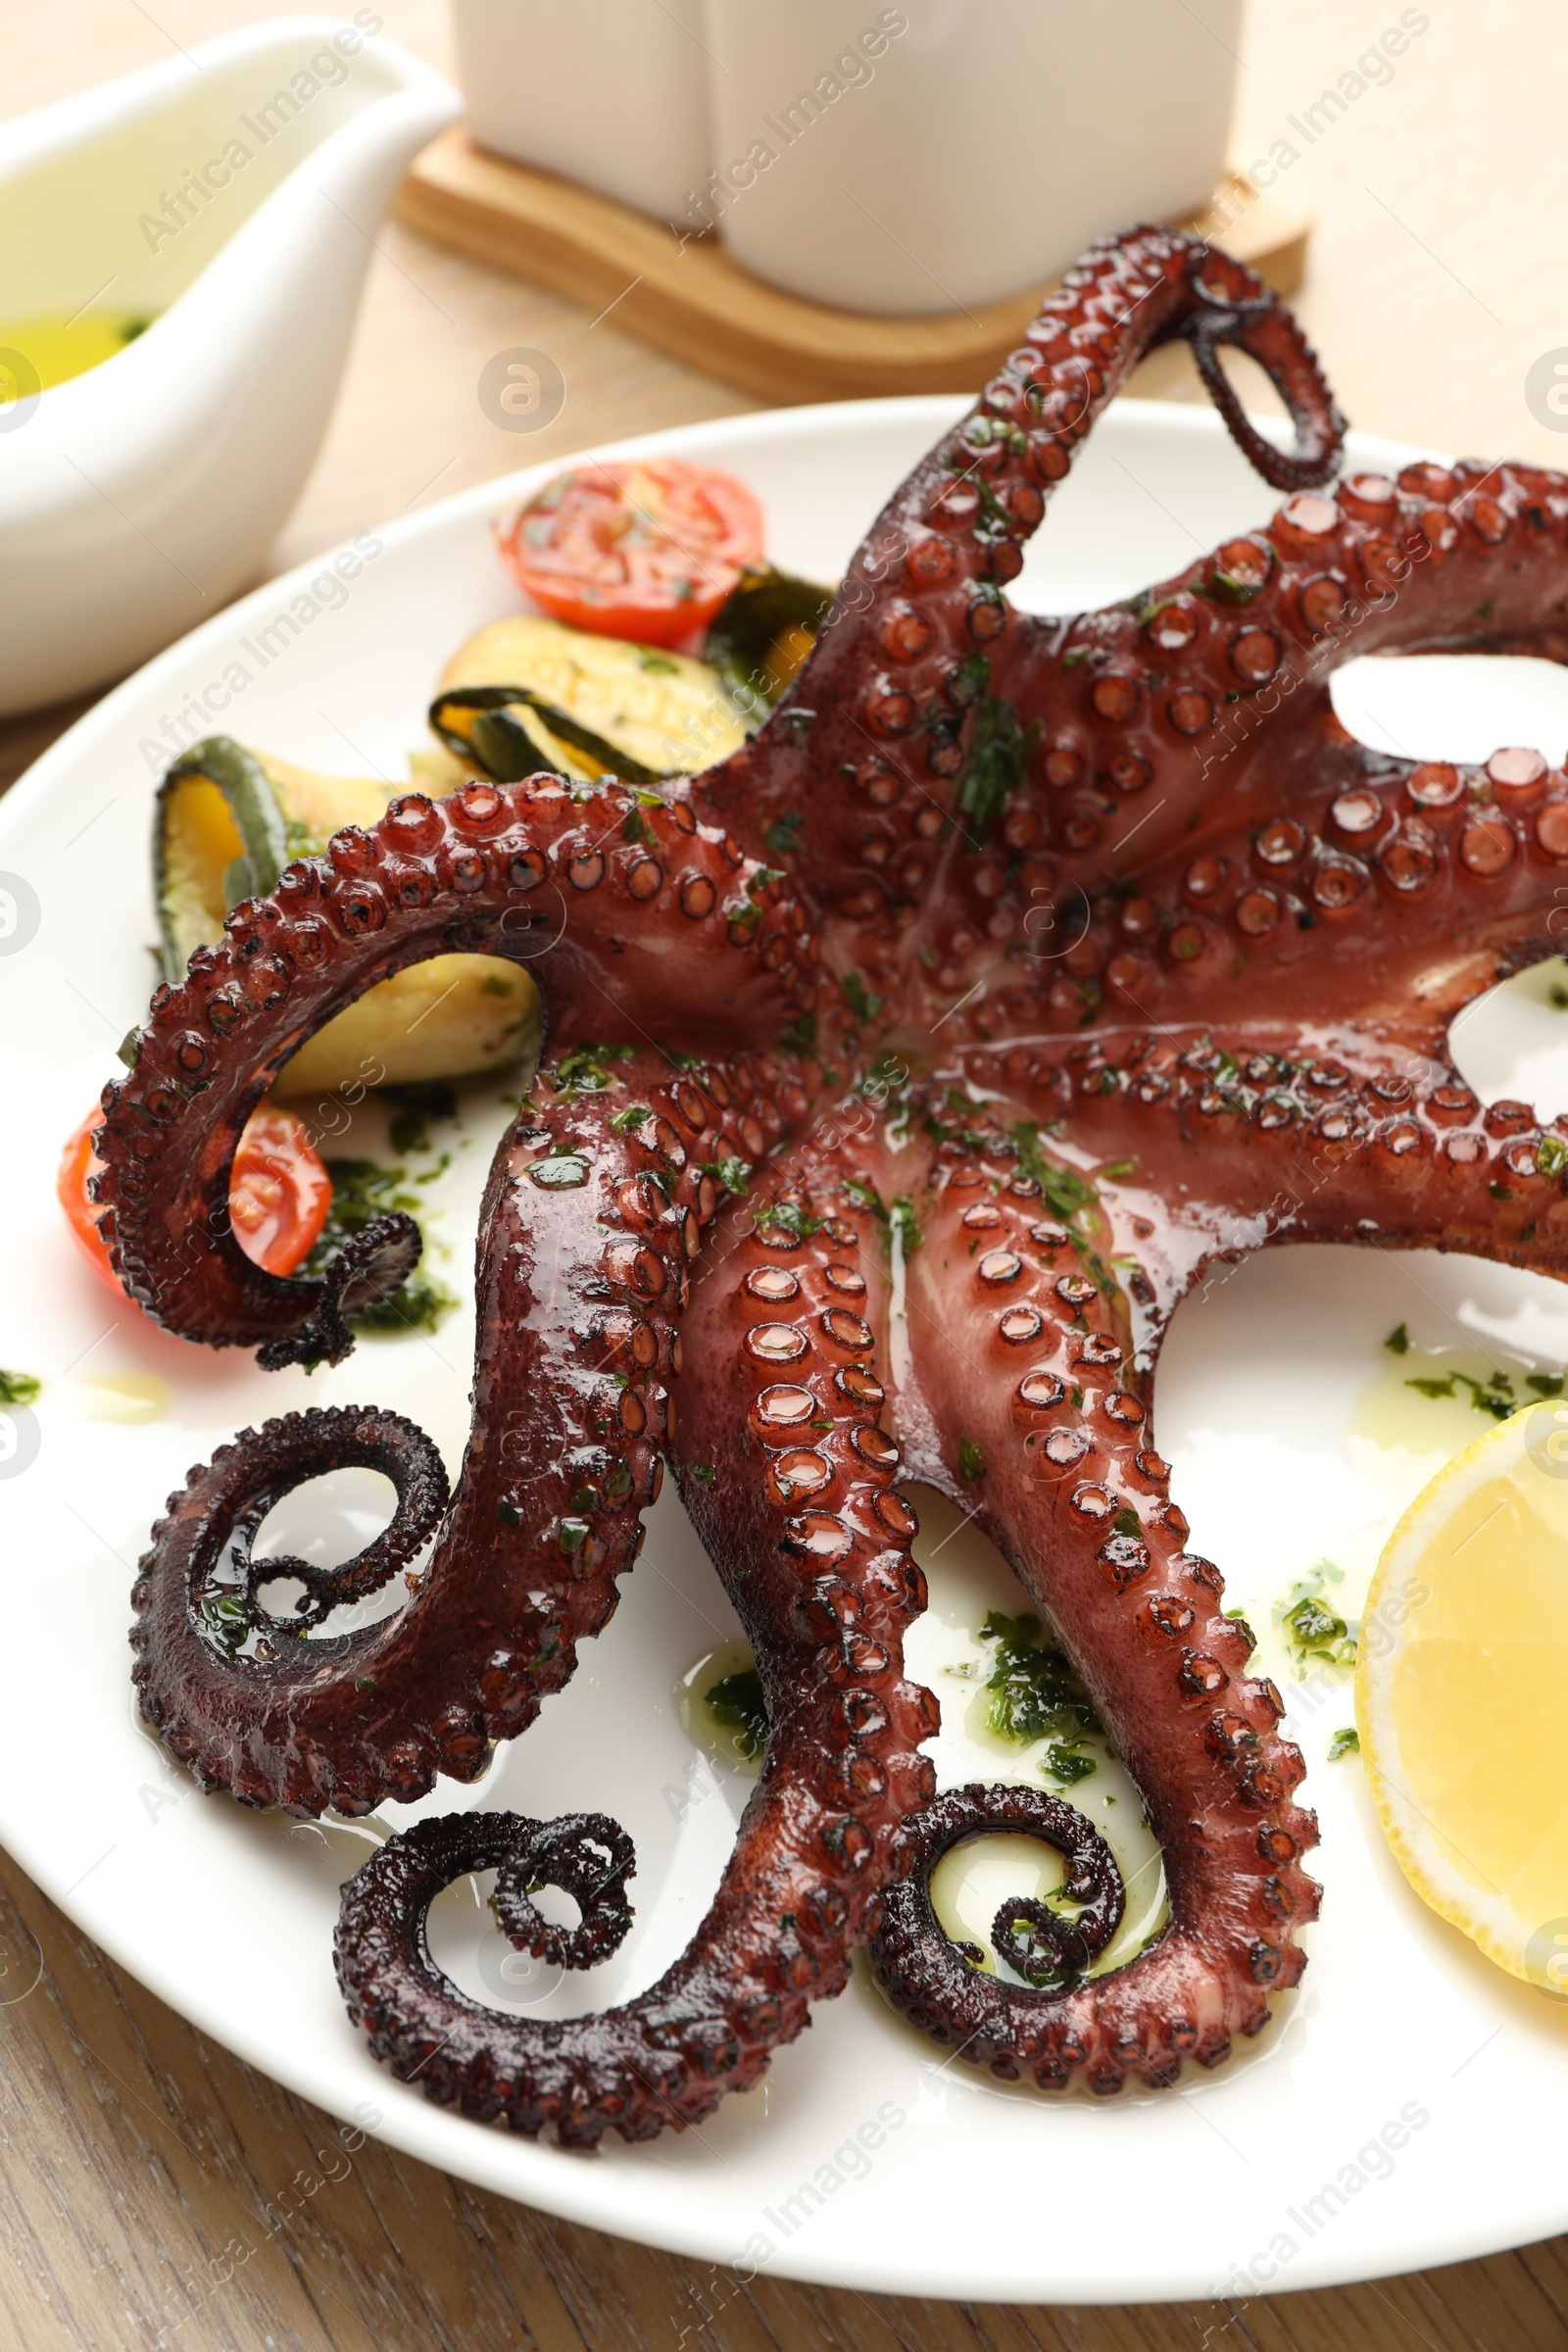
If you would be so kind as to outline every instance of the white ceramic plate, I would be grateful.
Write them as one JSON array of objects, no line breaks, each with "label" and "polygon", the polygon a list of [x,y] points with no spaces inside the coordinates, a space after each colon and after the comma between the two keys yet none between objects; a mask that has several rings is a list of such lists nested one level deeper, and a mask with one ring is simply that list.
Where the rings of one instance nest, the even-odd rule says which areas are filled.
[{"label": "white ceramic plate", "polygon": [[[465,1432],[471,1317],[466,1304],[432,1339],[367,1344],[337,1371],[263,1376],[246,1357],[189,1349],[119,1308],[73,1256],[51,1195],[56,1151],[96,1094],[151,985],[148,816],[169,722],[205,696],[202,720],[303,762],[401,775],[441,662],[470,629],[514,605],[487,528],[536,478],[519,474],[362,540],[360,573],[341,594],[325,563],[265,586],[148,665],[65,735],[0,807],[0,1040],[8,1113],[0,1201],[0,1364],[44,1377],[39,1405],[3,1426],[0,1838],[83,1929],[193,2022],[294,2088],[434,2165],[573,2219],[705,2258],[861,2288],[993,2300],[1133,2301],[1320,2284],[1446,2261],[1541,2236],[1568,2221],[1559,2151],[1568,2087],[1568,2009],[1494,1971],[1409,1893],[1379,1838],[1357,1763],[1323,1760],[1351,1704],[1343,1681],[1287,1682],[1323,1829],[1324,1911],[1305,1983],[1259,2044],[1173,2093],[1047,2101],[946,2062],[858,1978],[752,2092],[683,2138],[573,2157],[435,2109],[374,2065],[341,2010],[329,1959],[339,1882],[367,1850],[365,1829],[304,1827],[202,1798],[136,1727],[125,1643],[129,1575],[166,1494],[240,1425],[313,1401],[374,1401],[411,1413],[456,1463]],[[1402,1390],[1379,1343],[1401,1320],[1423,1348],[1469,1345],[1557,1366],[1568,1351],[1563,1294],[1544,1282],[1453,1260],[1302,1249],[1255,1259],[1181,1309],[1159,1378],[1157,1438],[1196,1532],[1261,1631],[1296,1577],[1326,1552],[1344,1566],[1347,1614],[1396,1509],[1481,1422]],[[445,1899],[439,1941],[464,1980],[528,2010],[597,2006],[650,1982],[685,1942],[714,1888],[747,1788],[690,1746],[669,1697],[680,1671],[735,1628],[676,1503],[662,1503],[617,1617],[566,1691],[476,1788],[439,1790],[433,1804],[613,1811],[636,1837],[638,1925],[621,1954],[586,1985],[517,1982],[464,1888]],[[1021,600],[1056,610],[1131,593],[1272,506],[1207,413],[1125,403],[1103,421],[1022,575]],[[743,473],[765,499],[775,559],[828,576],[956,404],[917,399],[751,416],[622,445],[714,460]],[[1340,705],[1413,752],[1475,757],[1521,738],[1562,754],[1568,710],[1527,697],[1540,665],[1448,664],[1348,680]],[[947,1696],[943,1777],[999,1767],[964,1737],[969,1691],[950,1675],[991,1602],[1008,1605],[1007,1575],[935,1507],[926,1513],[935,1603],[910,1658]],[[1471,1017],[1462,1057],[1478,1084],[1568,1102],[1564,1015],[1515,993]],[[484,1161],[505,1110],[476,1101],[441,1194],[461,1288]],[[297,1496],[282,1535],[352,1548],[375,1485],[350,1476]],[[1359,440],[1354,462],[1395,466],[1410,453]],[[379,1148],[376,1114],[361,1113],[349,1150]],[[1109,1773],[1080,1792],[1108,1818]]]}]

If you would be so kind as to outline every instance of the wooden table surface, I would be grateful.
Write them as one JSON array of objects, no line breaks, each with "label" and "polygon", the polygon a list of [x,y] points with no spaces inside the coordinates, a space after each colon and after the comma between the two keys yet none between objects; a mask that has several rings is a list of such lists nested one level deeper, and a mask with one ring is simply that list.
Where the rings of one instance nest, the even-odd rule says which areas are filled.
[{"label": "wooden table surface", "polygon": [[[1267,2352],[1421,2344],[1436,2352],[1531,2352],[1568,2345],[1568,2239],[1398,2280],[1234,2305],[1029,2310],[918,2302],[731,2278],[514,2207],[367,2141],[344,2178],[269,2237],[263,2214],[321,2143],[324,2118],[202,2036],[105,1958],[0,1854],[0,2348],[181,2346],[181,2352],[487,2352],[503,2347],[806,2352],[808,2347],[1003,2352],[1199,2352],[1225,2339]],[[1568,449],[1525,405],[1526,370],[1568,339],[1568,148],[1559,122],[1568,33],[1554,0],[1429,0],[1390,84],[1366,87],[1309,143],[1304,112],[1343,80],[1400,11],[1392,0],[1259,0],[1244,52],[1241,162],[1263,156],[1309,178],[1319,220],[1300,312],[1353,422],[1446,449],[1559,463]],[[466,262],[390,223],[380,234],[342,395],[318,465],[267,567],[274,572],[388,516],[505,470],[631,431],[733,413],[757,405],[557,298]],[[19,112],[270,12],[251,0],[51,0],[0,24],[0,93]],[[565,409],[549,429],[522,440],[490,424],[474,392],[485,360],[515,345],[546,349],[566,378]],[[440,66],[450,62],[440,0],[381,0],[390,31]],[[12,779],[84,705],[0,725],[0,783]],[[1184,352],[1147,366],[1136,390],[1198,398]],[[258,2250],[220,2286],[230,2240]]]}]

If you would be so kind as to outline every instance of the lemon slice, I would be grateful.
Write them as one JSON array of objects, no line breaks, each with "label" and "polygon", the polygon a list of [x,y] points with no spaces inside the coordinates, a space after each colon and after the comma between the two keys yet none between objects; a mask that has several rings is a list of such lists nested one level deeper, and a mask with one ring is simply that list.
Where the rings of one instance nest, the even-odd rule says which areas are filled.
[{"label": "lemon slice", "polygon": [[1362,1753],[1385,1835],[1407,1879],[1431,1908],[1465,1932],[1499,1966],[1543,1988],[1568,1994],[1568,1400],[1532,1405],[1497,1426],[1448,1463],[1402,1516],[1383,1551],[1363,1616],[1356,1680],[1356,1714]]}]

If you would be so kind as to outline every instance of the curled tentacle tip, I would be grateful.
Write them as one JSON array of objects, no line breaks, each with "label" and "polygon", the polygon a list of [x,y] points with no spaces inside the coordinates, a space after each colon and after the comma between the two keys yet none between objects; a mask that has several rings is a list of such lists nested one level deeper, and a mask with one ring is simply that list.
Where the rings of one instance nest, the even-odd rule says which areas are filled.
[{"label": "curled tentacle tip", "polygon": [[[566,1969],[588,1969],[609,1958],[619,1946],[633,1924],[633,1906],[626,1900],[625,1882],[637,1869],[634,1842],[619,1824],[605,1815],[578,1813],[542,1823],[517,1820],[516,1843],[498,1877],[494,1899],[496,1922],[516,1947]],[[580,1920],[568,1929],[545,1919],[532,1900],[533,1894],[548,1885],[564,1892],[579,1904]]]},{"label": "curled tentacle tip", "polygon": [[264,1370],[276,1370],[292,1365],[335,1364],[345,1359],[355,1346],[351,1320],[391,1298],[413,1272],[422,1251],[422,1238],[416,1220],[399,1210],[378,1215],[346,1240],[325,1267],[311,1314],[295,1331],[270,1340],[258,1350],[257,1361]]},{"label": "curled tentacle tip", "polygon": [[999,1958],[1028,1983],[1038,1987],[1062,1984],[1080,1976],[1095,1953],[1096,1940],[1079,1930],[1075,1922],[1034,1897],[1005,1899],[996,1912],[992,1925],[992,1941]]},{"label": "curled tentacle tip", "polygon": [[[1043,2000],[1070,1995],[1086,1968],[1110,1944],[1125,1916],[1125,1888],[1112,1850],[1082,1814],[1059,1798],[1023,1785],[970,1786],[944,1792],[903,1825],[910,1862],[906,1875],[884,1892],[882,1919],[869,1946],[873,1969],[889,1997],[938,2039],[961,2044],[984,2041],[993,2072],[1015,2067],[1010,2052],[1021,2046],[1041,2049],[1040,2026],[1032,2010]],[[1067,1862],[1067,1886],[1085,1906],[1071,1919],[1033,1897],[1009,1898],[999,1907],[991,1931],[996,1955],[1025,1983],[1017,1986],[982,1971],[984,1956],[972,1942],[948,1936],[937,1917],[931,1896],[931,1876],[944,1854],[962,1842],[989,1833],[1025,1835],[1053,1847]]]}]

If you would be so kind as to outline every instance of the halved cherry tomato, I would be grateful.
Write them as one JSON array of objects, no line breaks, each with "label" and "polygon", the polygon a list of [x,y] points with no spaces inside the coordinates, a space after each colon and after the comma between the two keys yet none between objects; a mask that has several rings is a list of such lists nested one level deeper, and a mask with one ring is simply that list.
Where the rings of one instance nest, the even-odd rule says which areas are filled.
[{"label": "halved cherry tomato", "polygon": [[577,627],[664,647],[698,637],[734,588],[742,572],[760,562],[764,521],[760,505],[745,483],[718,469],[662,458],[570,469],[548,482],[520,511],[499,544],[503,559],[525,593],[555,617]]},{"label": "halved cherry tomato", "polygon": [[[235,1239],[248,1256],[270,1274],[291,1274],[309,1254],[324,1225],[332,1198],[332,1183],[296,1113],[266,1103],[250,1117],[239,1144],[230,1178],[229,1206]],[[59,1167],[56,1190],[74,1238],[90,1265],[120,1297],[124,1295],[98,1226],[99,1209],[86,1193],[88,1175],[100,1167],[93,1141],[104,1114],[95,1107],[69,1141]]]}]

